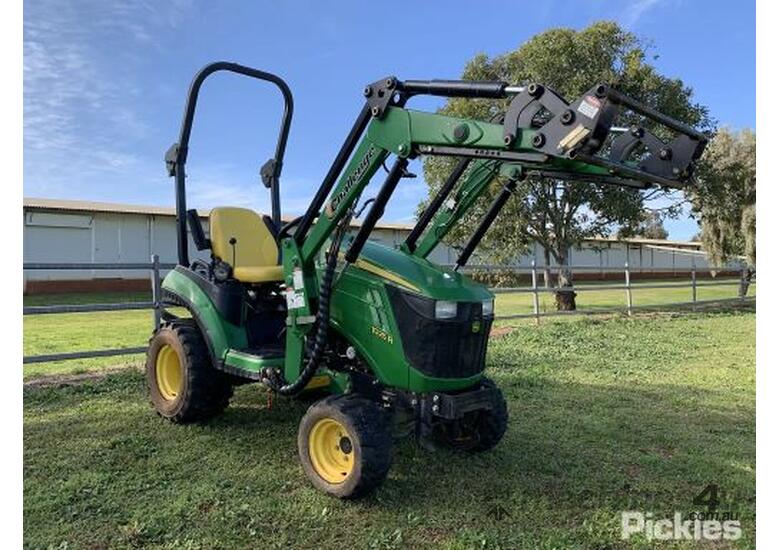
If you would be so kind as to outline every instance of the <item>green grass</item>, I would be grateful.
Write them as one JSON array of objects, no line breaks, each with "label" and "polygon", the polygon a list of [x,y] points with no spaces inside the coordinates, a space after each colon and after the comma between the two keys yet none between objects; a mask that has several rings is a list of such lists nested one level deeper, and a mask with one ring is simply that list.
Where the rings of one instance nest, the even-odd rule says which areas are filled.
[{"label": "green grass", "polygon": [[[655,284],[687,284],[691,281],[684,279],[672,279],[670,280],[644,281],[632,283],[632,304],[637,307],[656,305],[660,306],[677,303],[692,301],[692,288],[670,288],[656,289],[643,287]],[[589,282],[575,285],[586,290],[577,291],[577,308],[583,310],[595,310],[619,307],[625,309],[627,301],[625,289],[603,290],[599,288],[606,285],[620,285],[621,281],[606,281],[604,282]],[[511,294],[498,294],[496,302],[496,315],[524,314],[533,313],[533,299],[531,293],[513,293]],[[721,286],[697,286],[697,301],[730,299],[738,296],[738,280],[721,280],[717,282],[728,282],[732,284]],[[556,311],[554,292],[541,292],[539,296],[540,312]],[[700,277],[698,281],[706,284],[715,281],[711,279]],[[755,297],[756,285],[751,285],[748,294]]]},{"label": "green grass", "polygon": [[121,303],[151,301],[151,293],[142,291],[127,291],[123,292],[110,292],[76,293],[44,294],[24,295],[24,306],[31,306],[73,304]]},{"label": "green grass", "polygon": [[[110,312],[34,315],[24,316],[24,341],[23,350],[25,355],[34,355],[110,348],[143,347],[151,335],[153,319],[151,310]],[[29,364],[24,366],[24,378],[53,374],[74,374],[120,367],[142,366],[144,356],[136,354],[114,357],[69,360],[50,363]],[[24,306],[72,304],[118,303],[151,301],[150,292],[113,292],[109,293],[80,293],[24,296]]]},{"label": "green grass", "polygon": [[[32,355],[109,348],[118,348],[143,346],[150,336],[152,329],[152,316],[150,311],[141,310],[135,311],[24,316],[24,355]],[[78,373],[120,366],[140,365],[144,359],[140,354],[116,357],[80,359],[50,363],[24,364],[24,376],[28,377],[49,374]]]},{"label": "green grass", "polygon": [[71,387],[26,389],[24,409],[24,538],[27,547],[110,548],[133,547],[170,548],[588,548],[629,547],[619,536],[620,510],[645,510],[660,518],[694,509],[691,501],[709,482],[720,485],[722,507],[739,513],[745,536],[735,546],[751,548],[754,543],[755,477],[755,314],[747,311],[600,319],[584,318],[550,319],[537,326],[527,321],[515,322],[513,332],[490,341],[488,372],[506,392],[511,422],[505,439],[494,451],[477,456],[421,449],[407,441],[398,446],[389,479],[373,496],[356,502],[341,502],[317,493],[303,476],[296,455],[296,426],[307,405],[280,399],[268,410],[264,393],[255,385],[240,387],[228,411],[205,425],[173,426],[157,418],[148,405],[140,372],[128,371]]},{"label": "green grass", "polygon": [[[95,349],[144,346],[151,333],[152,323],[151,310],[118,312],[24,316],[24,355],[32,355]],[[120,357],[97,358],[24,365],[24,377],[31,377],[52,374],[71,374],[122,366],[141,365],[144,359],[140,354]],[[24,304],[29,305],[150,301],[149,293],[131,292],[125,293],[63,294],[24,296]],[[625,290],[598,290],[605,283],[589,283],[589,287],[597,290],[578,292],[577,300],[579,309],[588,310],[625,306]],[[688,301],[691,297],[691,289],[644,289],[640,287],[633,291],[633,303],[638,306],[649,304],[665,304]],[[533,313],[532,294],[498,294],[496,301],[496,313],[500,315]],[[698,300],[733,298],[737,293],[736,280],[733,286],[703,287],[698,289]],[[544,292],[540,297],[540,311],[555,311],[554,295]],[[751,285],[750,295],[755,295],[755,285]]]}]

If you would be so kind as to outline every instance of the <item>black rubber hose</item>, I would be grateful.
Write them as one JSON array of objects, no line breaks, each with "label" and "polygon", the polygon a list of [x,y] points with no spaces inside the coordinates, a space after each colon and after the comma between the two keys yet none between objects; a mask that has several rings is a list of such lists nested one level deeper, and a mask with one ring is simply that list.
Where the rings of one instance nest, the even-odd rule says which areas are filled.
[{"label": "black rubber hose", "polygon": [[315,318],[316,329],[315,330],[314,341],[308,354],[309,358],[297,379],[289,384],[285,382],[275,369],[267,368],[263,370],[262,382],[278,394],[286,396],[293,396],[301,392],[311,380],[318,368],[321,357],[325,347],[329,325],[330,313],[330,301],[333,278],[338,258],[338,253],[347,223],[343,227],[334,238],[328,254],[319,291],[317,312]]}]

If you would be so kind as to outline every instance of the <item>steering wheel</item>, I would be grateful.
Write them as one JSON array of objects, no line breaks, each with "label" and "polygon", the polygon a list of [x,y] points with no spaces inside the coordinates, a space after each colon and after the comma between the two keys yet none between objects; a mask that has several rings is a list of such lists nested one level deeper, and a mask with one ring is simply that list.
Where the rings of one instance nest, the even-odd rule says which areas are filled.
[{"label": "steering wheel", "polygon": [[284,224],[281,228],[278,233],[278,237],[277,237],[279,241],[290,236],[289,233],[291,229],[298,225],[303,218],[303,216],[299,216]]}]

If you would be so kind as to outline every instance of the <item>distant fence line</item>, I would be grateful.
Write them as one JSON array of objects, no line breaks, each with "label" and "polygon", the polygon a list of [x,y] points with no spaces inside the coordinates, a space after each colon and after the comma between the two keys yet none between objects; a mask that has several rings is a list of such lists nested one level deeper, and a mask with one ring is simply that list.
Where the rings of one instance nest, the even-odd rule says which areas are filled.
[{"label": "distant fence line", "polygon": [[[560,289],[537,284],[540,273],[556,271],[558,266],[539,268],[534,261],[530,267],[498,265],[475,265],[464,268],[465,273],[480,271],[505,271],[529,274],[531,283],[529,287],[492,287],[491,291],[497,294],[532,293],[533,313],[495,315],[496,320],[535,318],[538,323],[542,317],[565,315],[586,315],[622,312],[632,315],[634,311],[642,309],[654,309],[717,303],[744,302],[755,298],[746,295],[749,273],[744,267],[740,272],[737,294],[734,298],[699,300],[696,291],[702,287],[729,286],[734,285],[734,281],[697,281],[697,272],[723,272],[734,273],[734,268],[691,268],[688,281],[677,283],[657,283],[636,285],[632,283],[632,273],[642,272],[640,266],[631,267],[628,263],[622,268],[594,266],[564,266],[573,272],[593,270],[597,271],[623,273],[625,283],[619,284],[605,284],[565,287],[567,291],[581,292],[611,290],[625,290],[625,306],[607,307],[597,309],[565,311],[541,311],[539,300],[540,294],[553,293]],[[150,263],[24,263],[23,270],[149,270],[153,300],[141,302],[86,304],[73,304],[38,306],[24,306],[23,315],[32,315],[153,309],[153,328],[159,327],[162,316],[160,271],[174,268],[176,264],[161,264],[158,255],[153,255]],[[67,360],[146,353],[146,346],[140,347],[116,348],[27,356],[23,356],[23,364],[40,363]],[[691,301],[658,304],[634,305],[632,291],[642,289],[666,289],[671,288],[689,288],[691,292]],[[652,272],[668,271],[672,274],[680,274],[681,268],[665,268],[653,267]]]},{"label": "distant fence line", "polygon": [[[612,290],[625,290],[625,306],[609,307],[588,310],[556,311],[540,311],[539,294],[554,293],[562,289],[554,287],[540,286],[538,282],[540,271],[557,271],[560,267],[550,267],[538,268],[533,260],[530,267],[510,266],[472,266],[464,271],[468,273],[487,269],[522,272],[529,272],[531,281],[530,287],[494,287],[490,290],[496,294],[531,293],[533,302],[533,313],[502,315],[494,317],[498,320],[529,318],[539,319],[547,316],[600,314],[612,312],[624,312],[630,316],[637,310],[699,305],[716,303],[743,302],[753,298],[746,295],[750,275],[746,268],[740,269],[736,297],[702,300],[698,298],[698,289],[704,287],[731,286],[735,283],[731,280],[698,281],[697,274],[701,272],[722,273],[732,273],[736,271],[733,267],[719,268],[712,267],[702,268],[692,267],[689,272],[691,277],[685,282],[673,283],[644,283],[638,286],[632,283],[632,274],[638,270],[626,263],[623,268],[605,268],[598,266],[563,266],[573,273],[582,270],[612,271],[623,274],[624,284],[605,284],[565,287],[566,291],[582,292]],[[668,289],[670,288],[690,288],[692,300],[679,302],[639,305],[633,304],[633,290]],[[678,268],[662,268],[654,267],[652,272],[668,272],[678,274],[682,271]]]}]

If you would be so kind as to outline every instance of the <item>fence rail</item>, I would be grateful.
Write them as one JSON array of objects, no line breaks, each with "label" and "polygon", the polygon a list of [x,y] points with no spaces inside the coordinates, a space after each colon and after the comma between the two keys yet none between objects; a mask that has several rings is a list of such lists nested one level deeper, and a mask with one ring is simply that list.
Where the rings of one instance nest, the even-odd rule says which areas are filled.
[{"label": "fence rail", "polygon": [[96,270],[150,270],[154,269],[155,257],[157,257],[157,269],[173,269],[177,265],[172,263],[161,264],[158,257],[154,255],[151,263],[23,263],[23,270],[81,270],[85,271]]},{"label": "fence rail", "polygon": [[[471,266],[463,269],[467,273],[478,271],[507,271],[530,274],[531,287],[495,287],[490,289],[496,294],[532,294],[533,313],[497,315],[494,319],[501,320],[535,318],[538,323],[542,317],[574,315],[590,315],[614,312],[624,312],[631,316],[636,310],[691,306],[718,303],[745,302],[756,298],[745,295],[749,276],[747,269],[738,270],[731,268],[701,268],[691,267],[689,281],[677,283],[632,283],[631,273],[643,273],[641,267],[632,267],[627,264],[622,268],[595,266],[566,266],[571,272],[592,270],[604,272],[623,273],[625,282],[621,284],[598,284],[567,287],[566,291],[585,292],[611,290],[625,290],[626,298],[625,306],[569,311],[541,311],[539,297],[544,294],[555,293],[558,289],[538,285],[539,273],[557,271],[557,266],[539,268],[533,261],[530,267],[481,265]],[[150,263],[23,263],[23,270],[146,270],[150,272],[152,300],[142,302],[24,306],[23,315],[100,312],[107,311],[153,310],[153,328],[159,327],[161,320],[161,287],[160,270],[174,268],[176,264],[161,264],[157,255],[152,255]],[[22,357],[25,364],[145,353],[146,347],[128,347],[36,355]],[[734,279],[727,280],[697,281],[697,272],[740,272],[736,297],[705,300],[698,299],[698,289],[705,287],[731,286],[735,284]],[[641,305],[634,304],[633,292],[638,290],[691,288],[691,301]],[[670,268],[654,268],[650,271],[677,274],[683,271],[680,267]]]},{"label": "fence rail", "polygon": [[[161,302],[160,269],[173,269],[176,264],[161,264],[158,255],[152,255],[150,263],[23,263],[23,270],[146,270],[150,271],[152,294],[152,300],[147,302],[141,302],[65,305],[35,306],[27,306],[23,308],[23,315],[31,315],[137,310],[150,309],[154,310],[153,319],[153,328],[159,327],[161,317]],[[89,358],[117,356],[144,353],[147,347],[128,347],[61,353],[46,354],[23,357],[23,364],[37,363]]]},{"label": "fence rail", "polygon": [[[586,292],[610,290],[625,290],[625,307],[608,307],[593,309],[566,311],[540,311],[539,294],[559,292],[560,288],[539,286],[538,281],[539,271],[551,273],[560,267],[546,266],[540,270],[533,260],[530,267],[516,266],[473,266],[465,272],[486,271],[509,271],[519,273],[530,272],[531,287],[495,287],[490,290],[496,294],[530,293],[533,297],[533,312],[503,315],[496,315],[495,320],[506,320],[526,318],[535,318],[538,323],[542,317],[569,315],[590,315],[614,312],[624,312],[631,316],[635,310],[691,306],[720,303],[743,302],[754,299],[746,294],[750,276],[747,269],[736,270],[732,267],[718,268],[713,267],[701,268],[692,265],[690,269],[690,281],[675,283],[632,283],[631,273],[643,272],[625,263],[623,268],[606,268],[598,266],[563,266],[571,272],[590,269],[602,271],[610,270],[615,273],[623,272],[625,282],[621,284],[599,284],[565,287],[565,291]],[[704,287],[735,286],[735,279],[700,282],[696,280],[698,271],[718,273],[732,273],[739,271],[737,297],[702,300],[698,298],[698,289]],[[640,305],[634,305],[633,292],[637,290],[691,288],[691,301]],[[665,271],[676,274],[682,271],[678,266],[674,268],[653,268],[652,272]]]}]

